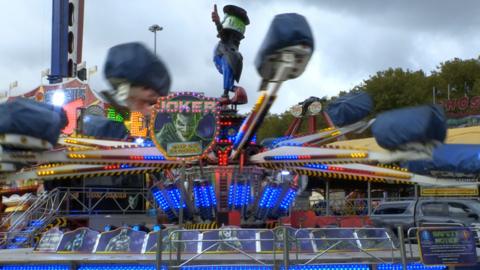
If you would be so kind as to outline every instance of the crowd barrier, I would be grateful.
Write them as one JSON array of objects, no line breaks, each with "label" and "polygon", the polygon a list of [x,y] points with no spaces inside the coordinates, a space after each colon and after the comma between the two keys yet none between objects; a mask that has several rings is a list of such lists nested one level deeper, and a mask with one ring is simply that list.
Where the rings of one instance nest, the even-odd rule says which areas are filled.
[{"label": "crowd barrier", "polygon": [[229,253],[235,251],[247,253],[270,253],[282,251],[285,245],[284,238],[288,243],[288,251],[303,253],[317,253],[326,251],[340,251],[344,252],[364,250],[391,250],[396,248],[398,241],[393,233],[384,228],[304,228],[298,229],[290,227],[278,227],[274,229],[246,229],[230,226],[212,230],[180,230],[175,227],[148,233],[125,227],[102,233],[85,228],[80,228],[67,232],[63,232],[56,228],[49,230],[43,235],[34,251],[41,252],[72,253],[137,253],[141,254],[156,253],[160,237],[161,252],[166,253],[179,250],[183,253],[198,254],[205,252],[212,253]]}]

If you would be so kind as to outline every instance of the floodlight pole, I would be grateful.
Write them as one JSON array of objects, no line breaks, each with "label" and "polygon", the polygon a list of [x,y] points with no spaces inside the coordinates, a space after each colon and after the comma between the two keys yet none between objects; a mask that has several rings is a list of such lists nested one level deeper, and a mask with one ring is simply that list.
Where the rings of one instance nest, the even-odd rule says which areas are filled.
[{"label": "floodlight pole", "polygon": [[154,33],[154,54],[157,55],[156,51],[157,43],[157,31],[162,31],[163,29],[164,28],[156,24],[153,24],[155,25],[151,25],[148,29],[150,29],[148,30]]}]

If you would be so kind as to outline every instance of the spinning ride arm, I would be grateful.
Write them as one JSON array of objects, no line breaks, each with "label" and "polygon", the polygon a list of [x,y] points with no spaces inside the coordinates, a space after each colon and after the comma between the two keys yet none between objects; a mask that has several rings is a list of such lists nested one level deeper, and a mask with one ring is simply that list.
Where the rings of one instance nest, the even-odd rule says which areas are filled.
[{"label": "spinning ride arm", "polygon": [[[251,157],[251,162],[263,167],[272,169],[294,171],[302,175],[369,181],[374,181],[428,185],[448,186],[465,185],[471,185],[472,183],[458,181],[454,179],[445,179],[415,174],[407,171],[408,170],[391,166],[390,167],[371,165],[380,161],[390,161],[394,158],[388,153],[382,153],[362,150],[348,149],[313,148],[314,147],[279,147],[279,148],[261,153]],[[404,156],[398,160],[407,159]]]},{"label": "spinning ride arm", "polygon": [[425,185],[450,186],[467,186],[472,185],[472,182],[466,182],[450,178],[440,178],[415,174],[405,169],[394,167],[388,167],[372,165],[378,163],[391,163],[396,161],[413,160],[415,159],[424,160],[432,157],[418,152],[409,151],[389,152],[377,152],[365,150],[353,149],[335,149],[323,147],[303,147],[283,146],[271,150],[260,153],[251,157],[249,161],[263,167],[272,169],[294,171],[302,175],[348,179],[353,180],[376,181],[383,181],[397,183],[407,183]]},{"label": "spinning ride arm", "polygon": [[467,187],[476,186],[475,183],[459,181],[453,178],[442,178],[420,175],[409,172],[404,169],[393,167],[384,167],[366,164],[352,164],[324,165],[326,164],[308,164],[301,166],[281,166],[278,168],[296,172],[303,175],[353,180],[381,182],[403,184],[417,184],[423,186],[433,186],[456,187],[460,186]]},{"label": "spinning ride arm", "polygon": [[303,16],[296,14],[282,14],[276,16],[273,21],[256,59],[256,65],[258,71],[262,77],[262,81],[260,87],[260,95],[250,114],[241,126],[234,142],[232,154],[233,158],[237,157],[242,150],[253,137],[261,124],[265,116],[271,107],[283,82],[289,79],[295,78],[301,75],[309,61],[313,51],[313,37],[309,25]]},{"label": "spinning ride arm", "polygon": [[265,163],[296,164],[321,163],[327,164],[338,163],[390,163],[398,161],[411,160],[423,160],[431,158],[428,154],[410,151],[394,152],[380,152],[358,149],[340,149],[324,147],[304,147],[283,146],[260,153],[255,155],[250,158],[250,162],[257,164]]},{"label": "spinning ride arm", "polygon": [[285,81],[288,75],[294,67],[295,58],[293,54],[287,53],[281,53],[277,73],[274,79],[270,80],[263,80],[260,91],[260,96],[250,114],[242,124],[236,137],[234,143],[234,149],[232,154],[235,159],[237,153],[251,140],[262,123],[266,115],[270,109],[277,96],[278,91],[283,82]]},{"label": "spinning ride arm", "polygon": [[367,125],[364,121],[360,121],[353,124],[346,126],[338,128],[333,127],[324,129],[314,134],[304,136],[294,137],[293,138],[289,136],[288,137],[280,138],[272,147],[287,146],[302,146],[321,145],[331,141],[339,137],[355,131],[361,130]]},{"label": "spinning ride arm", "polygon": [[159,172],[165,169],[161,167],[151,167],[122,164],[101,165],[101,164],[90,165],[86,164],[77,164],[57,165],[47,164],[12,174],[6,175],[5,180],[11,182],[22,180],[39,180],[37,179],[46,180],[69,179],[84,177],[113,176],[139,174]]},{"label": "spinning ride arm", "polygon": [[[40,152],[24,151],[20,152],[18,151],[12,152],[4,151],[0,153],[0,160],[11,166],[2,166],[2,172],[12,172],[16,170],[15,166],[11,162],[18,165],[35,166],[29,169],[25,169],[19,172],[4,175],[4,180],[9,181],[32,179],[45,179],[43,180],[69,178],[84,176],[92,176],[113,175],[134,174],[152,172],[179,167],[181,165],[180,161],[168,160],[154,147],[141,147],[133,143],[117,141],[113,141],[78,138],[67,138],[59,140],[61,144],[74,146],[67,149]],[[39,166],[35,164],[42,164]]]}]

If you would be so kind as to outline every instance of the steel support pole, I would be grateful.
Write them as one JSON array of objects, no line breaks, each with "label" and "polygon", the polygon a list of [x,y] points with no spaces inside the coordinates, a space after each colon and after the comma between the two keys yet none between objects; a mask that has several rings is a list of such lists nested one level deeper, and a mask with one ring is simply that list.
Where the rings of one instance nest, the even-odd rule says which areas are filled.
[{"label": "steel support pole", "polygon": [[407,270],[407,261],[406,252],[404,235],[402,226],[398,226],[397,229],[398,236],[400,248],[401,261],[403,270]]},{"label": "steel support pole", "polygon": [[[177,254],[177,266],[180,265],[181,259],[181,249],[182,245],[181,244],[184,219],[184,207],[183,209],[184,199],[182,195],[180,198],[179,220],[179,228],[180,232],[178,232],[178,242],[176,256]],[[180,180],[181,182],[182,188],[183,190],[184,186],[186,174],[185,169],[186,171],[186,165],[185,160],[182,165],[181,172]],[[187,195],[186,193],[185,196]]]},{"label": "steel support pole", "polygon": [[330,194],[329,196],[330,191],[330,187],[329,180],[325,180],[325,208],[326,206],[325,212],[326,216],[329,216],[330,214]]},{"label": "steel support pole", "polygon": [[371,189],[371,183],[369,180],[367,183],[367,204],[368,212],[368,216],[370,216],[372,212],[372,206]]},{"label": "steel support pole", "polygon": [[156,270],[161,270],[162,268],[162,243],[161,230],[159,230],[158,233],[156,244],[157,244],[156,255]]},{"label": "steel support pole", "polygon": [[157,45],[157,30],[155,30],[154,33],[154,54],[157,55],[156,49]]},{"label": "steel support pole", "polygon": [[288,231],[286,226],[284,226],[282,227],[283,233],[283,255],[284,265],[284,269],[287,270],[289,269],[289,246]]}]

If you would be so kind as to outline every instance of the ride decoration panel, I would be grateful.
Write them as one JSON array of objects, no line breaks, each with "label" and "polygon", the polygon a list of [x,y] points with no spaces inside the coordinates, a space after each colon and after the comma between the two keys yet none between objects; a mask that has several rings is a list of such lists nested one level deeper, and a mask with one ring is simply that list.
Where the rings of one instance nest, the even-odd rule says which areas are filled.
[{"label": "ride decoration panel", "polygon": [[79,228],[69,232],[64,233],[60,243],[57,250],[58,253],[92,253],[94,249],[97,238],[99,234],[97,231],[92,230],[88,228]]},{"label": "ride decoration panel", "polygon": [[161,253],[170,253],[179,251],[190,254],[209,253],[213,254],[252,253],[274,253],[283,252],[286,240],[289,251],[297,251],[303,253],[319,253],[327,251],[338,252],[357,252],[359,248],[369,251],[391,250],[396,246],[398,241],[391,232],[382,228],[306,228],[298,229],[290,227],[278,227],[274,229],[245,229],[234,226],[226,226],[215,230],[181,230],[176,227],[170,227],[162,230],[149,232],[138,231],[124,227],[101,233],[85,228],[80,228],[70,232],[64,233],[55,228],[45,233],[35,251],[65,253],[94,253],[111,254],[120,253],[143,254],[153,254],[157,252],[158,246],[158,237],[161,236]]},{"label": "ride decoration panel", "polygon": [[141,231],[136,231],[130,228],[118,228],[118,229],[106,232],[101,233],[98,239],[95,249],[94,253],[141,253],[146,233]]},{"label": "ride decoration panel", "polygon": [[160,97],[152,113],[153,118],[150,125],[150,134],[152,139],[157,147],[168,159],[179,160],[192,160],[204,156],[211,150],[215,143],[215,139],[218,135],[219,129],[219,105],[215,98],[204,97],[202,93],[184,92],[182,93],[175,93],[165,97]]}]

